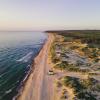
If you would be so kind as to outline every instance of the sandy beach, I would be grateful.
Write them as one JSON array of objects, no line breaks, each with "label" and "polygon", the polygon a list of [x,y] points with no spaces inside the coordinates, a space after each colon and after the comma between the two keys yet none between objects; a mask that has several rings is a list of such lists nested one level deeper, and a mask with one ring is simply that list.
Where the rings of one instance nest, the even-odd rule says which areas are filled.
[{"label": "sandy beach", "polygon": [[55,81],[52,79],[54,78],[48,75],[47,74],[50,68],[50,64],[49,66],[47,59],[48,59],[48,52],[50,48],[52,42],[54,38],[52,34],[48,34],[48,38],[46,42],[38,55],[34,60],[34,64],[35,63],[33,68],[34,68],[32,73],[30,75],[27,81],[26,82],[22,92],[21,93],[17,100],[53,100],[53,96],[54,92],[53,82],[51,81]]}]

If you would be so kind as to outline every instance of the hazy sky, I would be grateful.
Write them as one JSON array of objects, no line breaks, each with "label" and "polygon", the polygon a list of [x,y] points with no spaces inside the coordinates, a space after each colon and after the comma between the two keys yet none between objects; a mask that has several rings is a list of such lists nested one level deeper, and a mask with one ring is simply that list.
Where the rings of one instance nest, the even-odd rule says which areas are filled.
[{"label": "hazy sky", "polygon": [[42,30],[53,29],[100,29],[100,0],[0,0],[0,30],[37,30],[44,29]]}]

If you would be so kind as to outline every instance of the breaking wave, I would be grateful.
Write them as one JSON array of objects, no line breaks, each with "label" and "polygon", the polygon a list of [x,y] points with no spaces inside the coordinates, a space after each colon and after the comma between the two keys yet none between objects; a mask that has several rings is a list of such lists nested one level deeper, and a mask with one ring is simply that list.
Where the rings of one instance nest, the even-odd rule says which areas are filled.
[{"label": "breaking wave", "polygon": [[29,52],[28,54],[18,60],[15,61],[19,62],[23,62],[23,63],[27,62],[32,58],[33,52]]}]

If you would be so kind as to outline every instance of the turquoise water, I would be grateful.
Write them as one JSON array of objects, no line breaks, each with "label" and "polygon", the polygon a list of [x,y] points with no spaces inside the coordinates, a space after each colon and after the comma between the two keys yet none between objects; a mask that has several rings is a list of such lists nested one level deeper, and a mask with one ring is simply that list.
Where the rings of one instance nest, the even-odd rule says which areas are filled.
[{"label": "turquoise water", "polygon": [[43,45],[46,40],[47,37],[45,33],[39,32],[0,32],[0,100],[12,100],[13,97],[17,94],[19,89],[23,84],[24,80],[25,82],[26,77],[30,71],[32,62],[34,58],[39,52]]}]

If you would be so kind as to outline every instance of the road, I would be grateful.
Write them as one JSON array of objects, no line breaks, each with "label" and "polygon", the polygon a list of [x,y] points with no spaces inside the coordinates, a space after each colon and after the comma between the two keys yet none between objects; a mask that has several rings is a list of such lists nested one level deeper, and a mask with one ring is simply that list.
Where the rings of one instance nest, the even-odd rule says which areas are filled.
[{"label": "road", "polygon": [[29,77],[21,94],[18,99],[19,100],[54,100],[54,83],[53,85],[54,77],[52,76],[50,76],[47,74],[50,68],[50,66],[48,62],[48,54],[51,44],[53,40],[53,35],[50,35],[49,33],[48,39],[46,43],[42,49],[39,54],[36,58],[35,61],[35,66],[34,66],[35,68],[33,72]]}]

